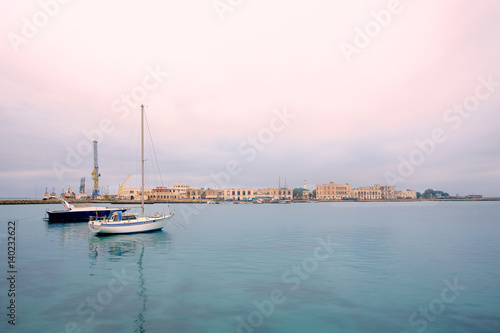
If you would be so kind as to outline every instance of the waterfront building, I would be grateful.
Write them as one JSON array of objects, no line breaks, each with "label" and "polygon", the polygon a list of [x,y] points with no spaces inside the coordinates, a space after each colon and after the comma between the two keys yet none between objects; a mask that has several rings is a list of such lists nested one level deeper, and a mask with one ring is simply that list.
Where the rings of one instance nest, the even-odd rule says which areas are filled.
[{"label": "waterfront building", "polygon": [[201,199],[204,197],[205,191],[204,189],[197,189],[190,187],[191,188],[186,188],[186,193],[185,191],[186,198],[192,200]]},{"label": "waterfront building", "polygon": [[[154,201],[158,201],[169,200],[174,199],[173,189],[169,189],[169,188],[163,186],[159,186],[152,190],[152,192],[150,196],[150,199]],[[177,199],[176,196],[175,199]]]},{"label": "waterfront building", "polygon": [[[171,189],[163,186],[160,186],[152,190],[149,199],[154,201],[175,200],[181,200],[191,198],[197,199],[201,198],[201,192],[192,191],[196,189],[186,183],[174,183]],[[188,196],[188,189],[190,195]]]},{"label": "waterfront building", "polygon": [[395,186],[381,186],[380,189],[382,193],[382,199],[387,200],[392,200],[396,199],[395,190]]},{"label": "waterfront building", "polygon": [[347,198],[352,196],[351,194],[352,188],[351,190],[351,185],[347,184],[336,184],[333,182],[327,183],[329,184],[316,185],[316,198],[319,200],[340,200],[343,198]]},{"label": "waterfront building", "polygon": [[405,190],[407,191],[395,191],[397,200],[398,199],[416,199],[417,197],[416,192],[415,190],[407,189]]},{"label": "waterfront building", "polygon": [[[141,188],[126,188],[121,190],[120,190],[118,194],[118,198],[121,200],[141,200]],[[149,195],[152,193],[152,189],[145,189],[144,193],[145,195],[145,199],[147,200]]]},{"label": "waterfront building", "polygon": [[119,193],[119,197],[120,199],[129,200],[134,200],[135,197],[139,195],[140,196],[139,191],[140,193],[140,189],[134,188],[127,188],[125,189],[120,191]]},{"label": "waterfront building", "polygon": [[403,194],[405,198],[410,199],[417,199],[417,192],[416,190],[406,189],[406,190]]},{"label": "waterfront building", "polygon": [[292,200],[293,198],[293,190],[285,187],[281,187],[283,188],[277,189],[274,190],[278,192],[278,198],[281,199]]},{"label": "waterfront building", "polygon": [[362,200],[378,200],[382,199],[382,193],[381,186],[378,184],[373,185],[375,186],[363,187],[357,188],[352,190],[352,197],[355,198]]},{"label": "waterfront building", "polygon": [[340,200],[346,198],[355,198],[361,200],[390,200],[399,199],[416,198],[416,191],[408,189],[405,191],[396,191],[394,186],[382,186],[377,184],[370,186],[355,188],[351,188],[351,185],[347,184],[336,184],[333,182],[316,186],[316,198],[319,200]]},{"label": "waterfront building", "polygon": [[186,183],[174,183],[172,187],[173,190],[176,190],[175,194],[176,193],[179,199],[186,199],[188,198],[187,193],[186,193],[188,189],[194,189],[193,187]]},{"label": "waterfront building", "polygon": [[[286,187],[266,187],[256,190],[249,188],[232,188],[220,190],[214,189],[197,189],[185,183],[176,183],[170,188],[161,186],[151,190],[146,190],[145,193],[149,199],[154,201],[179,200],[217,200],[240,201],[250,201],[258,199],[263,199],[264,201],[279,200],[293,200],[293,190]],[[382,186],[378,184],[366,187],[352,188],[350,184],[338,184],[331,182],[326,184],[316,185],[316,198],[319,200],[342,200],[346,199],[375,200],[416,199],[416,191],[409,189],[405,191],[396,191],[394,186]],[[313,195],[313,191],[304,189],[301,194],[296,199],[308,200]],[[141,195],[139,189],[125,189],[126,192],[130,191],[130,198],[136,198]]]},{"label": "waterfront building", "polygon": [[218,199],[223,198],[224,192],[224,190],[211,189],[209,188],[205,190],[205,199],[213,200],[217,200]]},{"label": "waterfront building", "polygon": [[293,190],[283,187],[280,188],[276,187],[265,187],[262,189],[260,189],[256,191],[256,197],[262,199],[281,199],[292,200],[293,198]]},{"label": "waterfront building", "polygon": [[237,201],[250,201],[254,198],[255,198],[254,194],[254,190],[249,188],[239,189],[231,188],[229,189],[224,189],[223,192],[223,196],[224,200]]}]

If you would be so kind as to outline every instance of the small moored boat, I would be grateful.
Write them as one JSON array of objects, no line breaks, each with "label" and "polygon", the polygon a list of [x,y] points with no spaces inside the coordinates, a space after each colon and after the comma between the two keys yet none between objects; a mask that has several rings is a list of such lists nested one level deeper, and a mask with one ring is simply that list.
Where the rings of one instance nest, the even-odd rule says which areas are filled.
[{"label": "small moored boat", "polygon": [[89,222],[89,230],[94,233],[99,234],[121,234],[147,232],[161,230],[166,225],[168,221],[174,214],[167,215],[163,214],[161,215],[157,213],[153,216],[139,216],[135,214],[124,214],[119,211],[111,213],[108,217],[96,218],[91,218]]},{"label": "small moored boat", "polygon": [[128,208],[122,208],[102,207],[94,206],[88,203],[70,204],[63,199],[61,199],[63,207],[67,208],[63,210],[47,211],[47,217],[44,219],[49,222],[88,222],[91,217],[104,217],[108,216],[112,212],[117,211],[124,212],[128,210]]},{"label": "small moored boat", "polygon": [[99,234],[122,234],[146,232],[161,230],[166,225],[168,220],[172,218],[174,214],[159,214],[157,213],[153,216],[144,216],[144,142],[144,106],[141,104],[141,158],[142,162],[141,166],[142,172],[141,199],[141,206],[142,212],[140,217],[134,214],[123,214],[120,211],[112,212],[109,216],[95,219],[91,218],[88,223],[89,230],[94,233]]}]

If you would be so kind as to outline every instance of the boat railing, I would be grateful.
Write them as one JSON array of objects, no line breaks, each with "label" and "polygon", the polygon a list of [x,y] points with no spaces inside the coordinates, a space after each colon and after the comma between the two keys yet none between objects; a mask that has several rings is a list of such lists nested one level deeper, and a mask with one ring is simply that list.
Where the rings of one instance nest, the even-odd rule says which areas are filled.
[{"label": "boat railing", "polygon": [[106,216],[100,216],[102,217],[96,216],[90,216],[89,220],[90,222],[95,221],[104,221],[106,218]]}]

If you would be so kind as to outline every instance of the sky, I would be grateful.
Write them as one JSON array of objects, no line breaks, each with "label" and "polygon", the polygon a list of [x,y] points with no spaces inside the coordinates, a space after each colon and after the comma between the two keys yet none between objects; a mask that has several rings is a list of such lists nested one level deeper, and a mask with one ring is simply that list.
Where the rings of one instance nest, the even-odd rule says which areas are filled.
[{"label": "sky", "polygon": [[93,168],[92,140],[97,140],[101,193],[114,193],[131,173],[130,187],[140,186],[138,145],[141,103],[145,105],[153,146],[147,144],[148,175],[159,169],[159,175],[147,177],[147,187],[170,186],[178,181],[200,188],[259,188],[278,185],[278,180],[293,188],[333,182],[359,186],[394,185],[398,190],[413,189],[422,192],[428,188],[463,195],[500,196],[500,24],[500,4],[497,0],[389,1],[342,0],[255,0],[117,1],[41,0],[37,1],[1,1],[0,42],[0,198],[41,198],[47,187],[59,193],[70,186],[76,193],[82,176],[86,178],[87,193],[92,189],[91,175]]}]

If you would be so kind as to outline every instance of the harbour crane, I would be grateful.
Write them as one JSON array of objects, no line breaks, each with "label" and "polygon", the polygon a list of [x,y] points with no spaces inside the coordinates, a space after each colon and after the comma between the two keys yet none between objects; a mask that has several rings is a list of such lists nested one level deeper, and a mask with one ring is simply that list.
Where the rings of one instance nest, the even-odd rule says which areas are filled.
[{"label": "harbour crane", "polygon": [[80,182],[79,193],[81,195],[85,194],[85,177],[82,177]]},{"label": "harbour crane", "polygon": [[123,197],[124,195],[123,191],[126,187],[132,174],[129,174],[126,180],[123,185],[122,184],[119,188],[118,196]]},{"label": "harbour crane", "polygon": [[97,141],[95,140],[93,141],[94,147],[94,169],[92,173],[92,177],[94,184],[94,186],[92,194],[92,199],[96,199],[99,194],[98,180],[101,175],[99,174],[98,167],[98,160],[97,145]]}]

